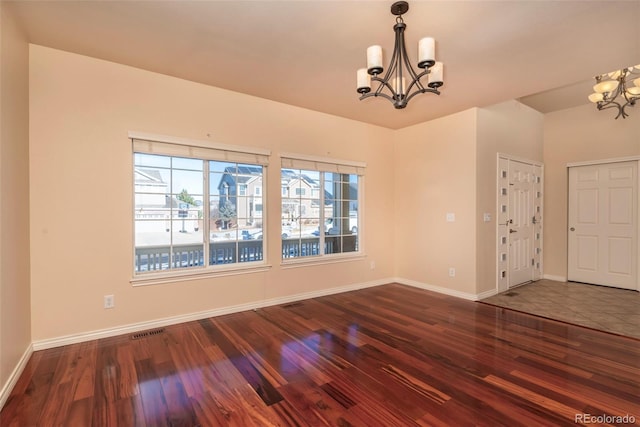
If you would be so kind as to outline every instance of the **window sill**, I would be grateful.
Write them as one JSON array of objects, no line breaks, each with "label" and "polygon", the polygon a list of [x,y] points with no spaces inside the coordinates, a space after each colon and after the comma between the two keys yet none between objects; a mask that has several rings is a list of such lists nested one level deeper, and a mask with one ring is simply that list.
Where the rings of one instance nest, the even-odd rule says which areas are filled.
[{"label": "window sill", "polygon": [[148,273],[133,277],[130,282],[134,287],[178,282],[211,278],[264,272],[270,270],[272,266],[269,264],[262,264],[252,266],[228,266],[223,269],[219,268],[209,268],[197,270],[185,271],[176,271],[157,273]]},{"label": "window sill", "polygon": [[289,259],[281,261],[281,266],[283,269],[296,268],[314,265],[321,265],[355,261],[365,259],[366,255],[362,253],[354,253],[354,254],[335,256],[311,257],[298,258],[294,259]]}]

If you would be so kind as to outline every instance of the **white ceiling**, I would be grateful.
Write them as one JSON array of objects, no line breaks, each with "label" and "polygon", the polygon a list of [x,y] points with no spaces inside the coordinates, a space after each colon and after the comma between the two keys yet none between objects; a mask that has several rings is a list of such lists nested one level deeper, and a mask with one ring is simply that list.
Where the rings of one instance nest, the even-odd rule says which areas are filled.
[{"label": "white ceiling", "polygon": [[[405,110],[395,110],[387,100],[372,98],[359,102],[355,87],[355,70],[366,65],[366,47],[381,43],[388,58],[392,50],[394,17],[389,10],[392,1],[10,1],[2,0],[22,23],[30,41],[37,44],[107,60],[360,121],[396,129],[474,107],[486,106],[511,99],[518,99],[544,112],[585,103],[593,75],[640,63],[640,1],[412,1],[405,16],[407,48],[412,59],[417,57],[417,41],[424,36],[435,37],[437,58],[445,63],[445,83],[439,96],[424,94],[413,98]],[[560,97],[549,90],[563,87]]]}]

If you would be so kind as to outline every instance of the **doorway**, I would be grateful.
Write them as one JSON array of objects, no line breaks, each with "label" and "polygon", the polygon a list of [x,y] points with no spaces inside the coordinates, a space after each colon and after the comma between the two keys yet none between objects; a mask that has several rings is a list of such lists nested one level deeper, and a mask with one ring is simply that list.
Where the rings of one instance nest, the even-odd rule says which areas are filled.
[{"label": "doorway", "polygon": [[638,289],[637,279],[638,245],[638,161],[634,160],[575,166],[569,166],[568,229],[568,281],[579,282],[609,286],[625,289]]},{"label": "doorway", "polygon": [[498,204],[497,239],[497,247],[498,273],[497,284],[498,292],[502,292],[510,288],[526,283],[540,279],[542,275],[542,243],[543,165],[536,162],[520,159],[505,155],[499,155],[498,160],[497,198]]}]

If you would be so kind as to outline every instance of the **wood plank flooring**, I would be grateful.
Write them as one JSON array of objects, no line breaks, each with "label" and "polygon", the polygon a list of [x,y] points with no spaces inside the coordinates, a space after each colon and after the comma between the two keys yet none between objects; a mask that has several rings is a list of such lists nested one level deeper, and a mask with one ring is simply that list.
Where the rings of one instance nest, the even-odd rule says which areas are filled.
[{"label": "wood plank flooring", "polygon": [[384,426],[575,426],[577,421],[602,421],[606,424],[623,425],[625,420],[640,426],[640,341],[399,285],[392,284],[166,327],[164,332],[136,339],[122,336],[35,352],[0,414],[0,426]]}]

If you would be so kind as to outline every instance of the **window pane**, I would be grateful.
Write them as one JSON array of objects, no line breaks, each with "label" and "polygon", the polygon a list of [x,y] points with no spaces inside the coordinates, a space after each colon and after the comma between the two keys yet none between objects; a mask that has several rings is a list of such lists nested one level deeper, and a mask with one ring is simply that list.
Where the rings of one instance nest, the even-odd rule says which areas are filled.
[{"label": "window pane", "polygon": [[220,173],[221,174],[223,173],[229,168],[235,169],[236,164],[234,163],[225,162],[219,161],[210,161],[209,164],[209,171],[213,173],[214,172]]},{"label": "window pane", "polygon": [[231,198],[232,199],[220,199],[217,210],[219,220],[219,224],[218,228],[222,230],[229,230],[234,228],[237,224],[237,211],[234,203],[235,199]]},{"label": "window pane", "polygon": [[169,245],[171,241],[170,231],[171,231],[171,221],[159,221],[137,220],[135,222],[135,247],[150,246]]},{"label": "window pane", "polygon": [[359,179],[358,175],[308,170],[282,169],[281,178],[282,195],[281,220],[283,258],[292,258],[353,252],[358,250],[358,193]]},{"label": "window pane", "polygon": [[320,225],[319,217],[311,218],[302,218],[300,221],[300,233],[303,238],[314,236],[319,236],[320,232],[319,223]]},{"label": "window pane", "polygon": [[346,235],[342,236],[338,235],[327,236],[325,240],[325,254],[336,254],[340,253],[353,252],[357,251],[357,235]]},{"label": "window pane", "polygon": [[135,271],[142,272],[156,270],[164,270],[169,268],[171,247],[171,233],[170,235],[171,222],[162,220],[135,220],[134,229],[134,240],[135,248],[134,263]]},{"label": "window pane", "polygon": [[356,252],[358,249],[358,239],[357,235],[353,234],[355,235],[346,235],[342,237],[342,251],[343,253],[350,252]]},{"label": "window pane", "polygon": [[174,169],[172,173],[172,191],[174,194],[185,193],[185,192],[193,195],[203,195],[203,176],[202,172],[196,171],[176,170]]},{"label": "window pane", "polygon": [[199,171],[203,171],[203,160],[198,159],[186,158],[172,157],[172,168],[177,169],[181,169]]},{"label": "window pane", "polygon": [[136,195],[135,200],[136,207],[143,208],[170,207],[169,198],[171,179],[171,173],[170,169],[166,169],[149,167],[135,166],[134,171],[134,191]]},{"label": "window pane", "polygon": [[[134,208],[136,257],[134,262],[136,272],[159,270],[191,268],[224,263],[259,261],[263,259],[263,245],[262,218],[264,207],[262,192],[264,167],[258,165],[242,164],[179,157],[163,156],[134,152]],[[209,246],[210,256],[205,260],[205,241]],[[209,199],[205,200],[205,188],[209,189]],[[205,165],[209,167],[209,173],[204,175]]]},{"label": "window pane", "polygon": [[176,245],[187,244],[202,243],[203,239],[203,235],[201,230],[198,227],[197,221],[191,218],[182,218],[184,219],[172,220],[172,242],[174,246]]},{"label": "window pane", "polygon": [[171,158],[166,156],[155,155],[140,153],[134,153],[134,164],[137,166],[146,166],[167,168],[171,168]]},{"label": "window pane", "polygon": [[210,255],[209,260],[211,265],[225,264],[237,262],[237,241],[228,239],[224,240],[216,241],[210,244]]}]

